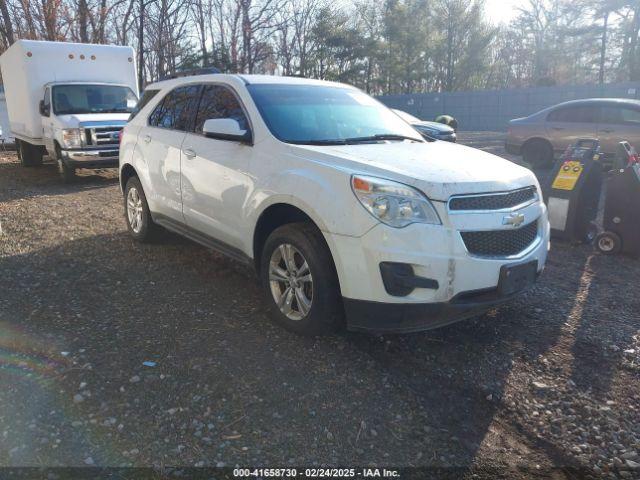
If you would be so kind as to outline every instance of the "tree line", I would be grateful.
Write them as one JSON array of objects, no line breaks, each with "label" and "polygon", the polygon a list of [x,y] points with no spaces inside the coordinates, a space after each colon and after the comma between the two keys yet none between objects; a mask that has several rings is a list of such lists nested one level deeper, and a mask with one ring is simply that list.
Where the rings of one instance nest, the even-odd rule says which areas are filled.
[{"label": "tree line", "polygon": [[351,83],[373,94],[384,94],[502,88],[640,80],[640,0],[529,0],[508,25],[492,25],[486,17],[484,0],[355,0],[351,2],[326,0],[0,0],[0,52],[19,39],[33,39],[129,45],[137,49],[140,75],[145,81],[153,81],[180,70],[214,66],[226,72],[296,75]]}]

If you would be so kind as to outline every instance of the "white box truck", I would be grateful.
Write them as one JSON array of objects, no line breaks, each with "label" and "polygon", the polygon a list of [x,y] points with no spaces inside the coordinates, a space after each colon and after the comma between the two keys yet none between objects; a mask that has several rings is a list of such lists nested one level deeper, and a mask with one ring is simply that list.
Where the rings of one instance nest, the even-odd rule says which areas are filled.
[{"label": "white box truck", "polygon": [[134,51],[131,47],[23,40],[17,40],[0,58],[0,65],[5,91],[11,131],[15,138],[21,163],[27,167],[41,165],[44,155],[48,155],[57,162],[59,170],[65,181],[72,181],[77,168],[99,168],[118,166],[119,136],[137,102],[138,91]]}]

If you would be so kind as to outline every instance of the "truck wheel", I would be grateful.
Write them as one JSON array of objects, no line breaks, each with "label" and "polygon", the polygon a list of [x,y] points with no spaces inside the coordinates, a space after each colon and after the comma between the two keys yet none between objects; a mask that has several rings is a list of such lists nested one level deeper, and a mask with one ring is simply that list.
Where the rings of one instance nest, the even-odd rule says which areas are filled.
[{"label": "truck wheel", "polygon": [[143,243],[147,243],[151,242],[157,238],[160,232],[160,227],[153,221],[142,186],[138,178],[134,176],[127,181],[124,192],[124,211],[129,233],[136,241]]},{"label": "truck wheel", "polygon": [[73,183],[76,179],[76,168],[69,166],[60,158],[57,159],[58,171],[60,176],[65,183]]},{"label": "truck wheel", "polygon": [[529,164],[533,168],[550,168],[553,164],[554,158],[553,149],[549,143],[543,140],[537,139],[525,144],[522,151],[524,161]]},{"label": "truck wheel", "polygon": [[289,330],[304,335],[318,335],[333,332],[342,324],[344,314],[337,276],[331,254],[320,231],[314,225],[307,223],[294,223],[279,227],[270,234],[263,249],[260,264],[260,273],[262,288],[272,319]]},{"label": "truck wheel", "polygon": [[611,255],[616,254],[620,252],[622,248],[622,241],[619,235],[613,232],[606,231],[601,233],[596,237],[595,241],[595,245],[598,251],[603,254],[607,255]]},{"label": "truck wheel", "polygon": [[43,159],[43,154],[41,146],[32,145],[24,141],[19,141],[17,148],[18,148],[18,155],[21,161],[22,167],[34,167],[42,165]]}]

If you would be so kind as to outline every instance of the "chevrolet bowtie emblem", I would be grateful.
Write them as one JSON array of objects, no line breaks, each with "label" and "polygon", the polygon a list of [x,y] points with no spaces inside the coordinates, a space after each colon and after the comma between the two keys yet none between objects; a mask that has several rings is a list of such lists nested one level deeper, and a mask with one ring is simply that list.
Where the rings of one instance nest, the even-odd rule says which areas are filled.
[{"label": "chevrolet bowtie emblem", "polygon": [[525,219],[525,215],[521,213],[513,213],[504,217],[503,218],[503,225],[510,225],[514,227],[515,228],[519,227],[524,221]]}]

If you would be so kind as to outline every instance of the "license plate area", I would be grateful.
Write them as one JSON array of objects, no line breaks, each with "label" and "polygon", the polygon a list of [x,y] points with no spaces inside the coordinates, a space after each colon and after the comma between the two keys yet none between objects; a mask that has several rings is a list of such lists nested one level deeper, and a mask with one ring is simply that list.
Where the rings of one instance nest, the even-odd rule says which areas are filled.
[{"label": "license plate area", "polygon": [[537,274],[538,261],[533,261],[522,264],[510,265],[505,265],[501,266],[498,288],[500,295],[507,296],[514,294],[523,290],[535,283]]}]

